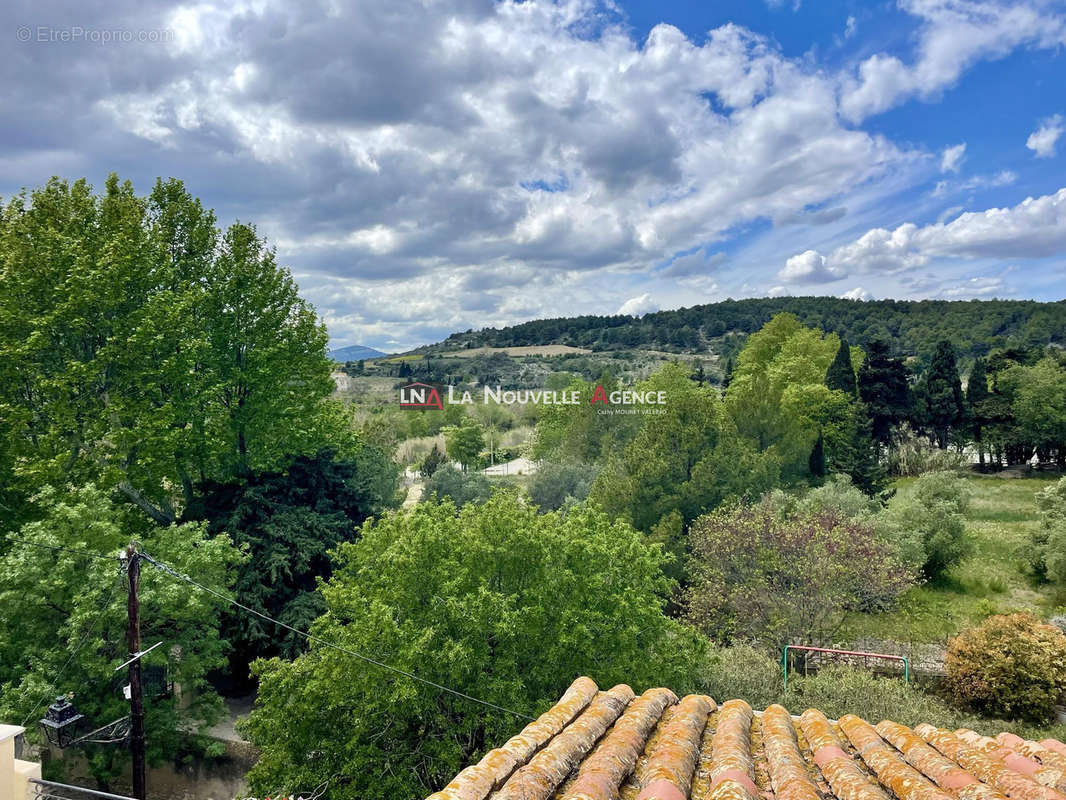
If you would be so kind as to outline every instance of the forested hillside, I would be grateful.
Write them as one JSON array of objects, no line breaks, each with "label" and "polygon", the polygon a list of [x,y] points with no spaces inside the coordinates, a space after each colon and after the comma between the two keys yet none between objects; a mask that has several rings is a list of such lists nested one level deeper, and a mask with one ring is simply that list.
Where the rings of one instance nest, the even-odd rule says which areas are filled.
[{"label": "forested hillside", "polygon": [[984,355],[993,348],[1012,346],[1030,347],[1066,343],[1066,301],[1047,303],[1014,300],[964,301],[860,301],[829,297],[782,297],[732,300],[649,314],[639,318],[626,315],[577,317],[535,320],[509,327],[454,334],[436,347],[443,350],[465,347],[563,344],[601,350],[643,347],[692,352],[706,349],[710,341],[731,332],[749,334],[758,330],[776,314],[789,311],[805,325],[842,335],[854,344],[865,345],[876,339],[892,340],[901,352],[929,358],[936,340],[951,339],[963,359]]}]

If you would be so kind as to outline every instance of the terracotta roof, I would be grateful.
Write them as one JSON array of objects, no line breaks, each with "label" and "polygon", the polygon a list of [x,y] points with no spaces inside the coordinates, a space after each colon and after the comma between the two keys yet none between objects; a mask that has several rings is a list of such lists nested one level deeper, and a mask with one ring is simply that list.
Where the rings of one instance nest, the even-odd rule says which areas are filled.
[{"label": "terracotta roof", "polygon": [[638,697],[624,684],[602,692],[590,678],[577,679],[555,706],[515,736],[460,773],[431,800],[859,800],[1066,800],[1066,746],[1055,740],[1027,741],[1006,732],[993,739],[968,730],[947,731],[924,723],[913,729],[887,720],[874,724],[850,714],[834,721],[812,708],[795,717],[778,704],[757,712],[741,699],[718,704],[706,695],[690,695],[680,699],[668,689],[651,689]]}]

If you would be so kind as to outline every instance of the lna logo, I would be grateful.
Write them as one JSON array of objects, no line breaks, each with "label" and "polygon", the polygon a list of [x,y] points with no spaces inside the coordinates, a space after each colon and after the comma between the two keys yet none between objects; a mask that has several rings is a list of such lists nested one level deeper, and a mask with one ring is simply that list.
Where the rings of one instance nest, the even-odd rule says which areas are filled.
[{"label": "lna logo", "polygon": [[439,390],[435,387],[425,383],[417,382],[400,387],[400,406],[404,408],[419,409],[434,408],[442,411],[443,406]]}]

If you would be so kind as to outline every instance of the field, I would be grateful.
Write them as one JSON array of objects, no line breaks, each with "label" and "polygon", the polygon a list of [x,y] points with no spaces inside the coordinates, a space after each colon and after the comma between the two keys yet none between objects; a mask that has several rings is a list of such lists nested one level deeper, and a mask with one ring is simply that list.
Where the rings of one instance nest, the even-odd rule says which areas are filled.
[{"label": "field", "polygon": [[855,615],[846,625],[845,638],[870,637],[906,643],[943,642],[963,629],[979,622],[989,614],[1027,609],[1042,614],[1050,613],[1064,601],[1050,587],[1037,585],[1028,572],[1028,552],[1030,536],[1038,524],[1034,494],[1054,482],[1056,478],[1007,478],[988,476],[974,476],[967,479],[974,493],[965,519],[973,550],[940,581],[913,588],[904,595],[898,611],[876,615]]}]

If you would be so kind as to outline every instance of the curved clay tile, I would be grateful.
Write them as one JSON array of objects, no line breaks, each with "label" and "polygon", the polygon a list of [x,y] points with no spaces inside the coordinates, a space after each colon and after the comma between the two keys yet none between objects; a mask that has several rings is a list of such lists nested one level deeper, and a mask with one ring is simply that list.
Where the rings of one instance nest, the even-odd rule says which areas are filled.
[{"label": "curved clay tile", "polygon": [[877,786],[872,783],[849,755],[842,749],[841,744],[824,714],[815,709],[807,709],[800,718],[799,725],[812,750],[814,760],[836,796],[841,800],[888,800],[888,795]]},{"label": "curved clay tile", "polygon": [[693,774],[699,754],[700,741],[709,715],[716,707],[714,699],[703,695],[689,695],[682,699],[662,733],[655,748],[651,753],[643,777],[642,788],[636,800],[684,800],[688,798]]},{"label": "curved clay tile", "polygon": [[1024,739],[1012,733],[1004,732],[996,736],[996,741],[1003,747],[1017,752],[1030,758],[1037,759],[1043,766],[1058,770],[1066,775],[1066,756],[1037,742]]},{"label": "curved clay tile", "polygon": [[1038,743],[1044,747],[1066,756],[1066,745],[1056,739],[1048,738],[1043,739]]},{"label": "curved clay tile", "polygon": [[516,768],[527,762],[529,758],[569,724],[596,696],[598,689],[594,681],[587,677],[579,677],[571,685],[556,704],[500,747],[489,752],[478,763],[463,770],[442,790],[430,796],[427,800],[483,800],[512,774]]},{"label": "curved clay tile", "polygon": [[864,720],[854,715],[846,715],[839,720],[840,727],[866,763],[875,774],[881,784],[888,787],[901,800],[952,800],[951,795],[947,794],[901,758],[893,747],[885,743],[874,727]]},{"label": "curved clay tile", "polygon": [[751,752],[751,733],[753,710],[744,700],[730,700],[721,707],[716,728],[712,740],[712,758],[709,774],[711,792],[709,797],[718,800],[747,800],[760,796],[754,780],[754,764]]},{"label": "curved clay tile", "polygon": [[648,690],[631,704],[592,755],[582,763],[577,778],[563,795],[564,800],[613,800],[622,782],[633,769],[644,747],[648,735],[658,722],[667,707],[677,702],[677,698],[671,690],[659,688]]},{"label": "curved clay tile", "polygon": [[1019,800],[1066,800],[1065,796],[1054,789],[1041,784],[1032,778],[1012,770],[1003,760],[987,754],[967,743],[951,732],[924,723],[915,727],[916,733],[947,757],[952,759],[979,779],[993,786],[1011,798]]},{"label": "curved clay tile", "polygon": [[776,800],[822,800],[810,777],[799,749],[794,726],[789,712],[781,705],[770,705],[761,716],[761,726],[770,777]]},{"label": "curved clay tile", "polygon": [[980,734],[969,729],[961,728],[955,731],[956,736],[987,755],[1001,759],[1011,770],[1030,777],[1045,786],[1056,786],[1062,781],[1063,775],[1062,771],[1049,766],[1042,765],[1040,761],[1016,751],[1014,748],[1006,746],[998,740]]},{"label": "curved clay tile", "polygon": [[983,783],[932,747],[907,727],[891,721],[882,721],[876,727],[877,731],[904,755],[905,760],[942,788],[960,800],[1005,800],[1005,795],[993,788]]},{"label": "curved clay tile", "polygon": [[618,717],[635,696],[629,686],[621,684],[599,695],[577,719],[554,738],[524,766],[517,770],[494,796],[492,800],[547,800],[584,758],[607,729]]}]

